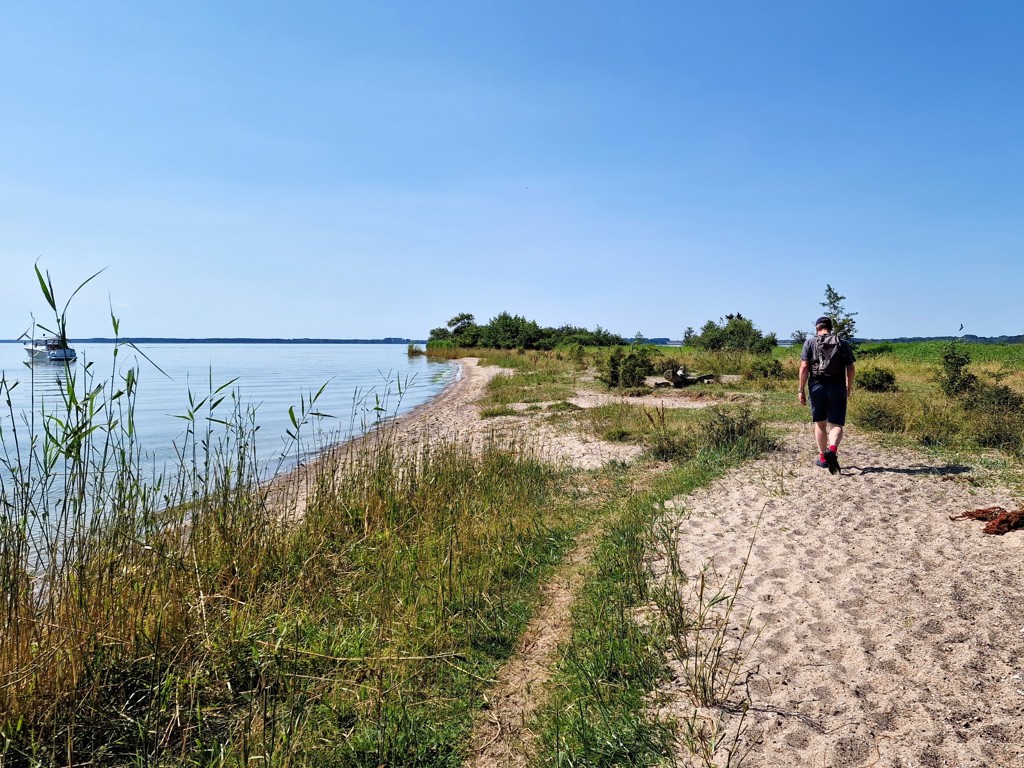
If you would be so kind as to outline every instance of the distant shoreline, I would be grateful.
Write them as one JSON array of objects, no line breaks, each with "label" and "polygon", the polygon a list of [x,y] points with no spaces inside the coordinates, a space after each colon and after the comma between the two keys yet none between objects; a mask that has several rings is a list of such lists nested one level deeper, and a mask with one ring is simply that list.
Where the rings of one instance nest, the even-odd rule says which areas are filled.
[{"label": "distant shoreline", "polygon": [[[174,337],[125,337],[121,338],[99,337],[69,338],[69,343],[77,344],[88,343],[177,344],[314,344],[337,345],[350,344],[425,345],[428,340],[391,337],[370,339],[298,338],[259,338],[237,337],[182,338]],[[967,343],[980,344],[1024,344],[1024,335],[1003,335],[994,337],[963,335],[958,337],[947,336],[882,338],[878,339],[857,338],[853,341],[858,344],[938,342],[957,340]],[[664,338],[645,339],[645,342],[659,346],[682,346],[683,341]],[[793,346],[793,341],[779,338],[777,344],[780,348]],[[26,339],[0,339],[0,343],[25,343]]]},{"label": "distant shoreline", "polygon": [[[190,338],[154,337],[132,337],[114,338],[94,337],[92,338],[69,338],[69,343],[116,343],[154,344],[171,343],[202,344],[392,344],[396,345],[425,344],[426,340],[391,337],[375,339],[337,339],[315,338],[253,338],[231,337]],[[2,339],[0,343],[25,343],[26,339]]]}]

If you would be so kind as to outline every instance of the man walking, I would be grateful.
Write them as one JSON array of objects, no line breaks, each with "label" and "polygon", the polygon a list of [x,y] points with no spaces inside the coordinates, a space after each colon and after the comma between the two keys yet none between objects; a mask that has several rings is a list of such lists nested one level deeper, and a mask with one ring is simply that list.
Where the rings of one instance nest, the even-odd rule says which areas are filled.
[{"label": "man walking", "polygon": [[833,333],[833,322],[831,318],[822,316],[816,320],[816,335],[804,342],[799,373],[799,401],[801,405],[806,405],[808,382],[811,407],[811,417],[815,427],[815,439],[819,454],[816,465],[828,469],[832,475],[841,472],[837,454],[843,434],[848,399],[851,393],[855,374],[855,360],[850,343]]}]

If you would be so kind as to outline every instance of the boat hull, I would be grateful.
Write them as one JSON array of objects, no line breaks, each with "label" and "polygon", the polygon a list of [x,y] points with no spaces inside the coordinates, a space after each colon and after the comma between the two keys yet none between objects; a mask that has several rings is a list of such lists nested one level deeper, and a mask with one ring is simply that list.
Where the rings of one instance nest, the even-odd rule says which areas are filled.
[{"label": "boat hull", "polygon": [[32,362],[63,363],[68,363],[75,362],[77,358],[77,353],[70,347],[54,348],[36,344],[25,346],[25,350]]}]

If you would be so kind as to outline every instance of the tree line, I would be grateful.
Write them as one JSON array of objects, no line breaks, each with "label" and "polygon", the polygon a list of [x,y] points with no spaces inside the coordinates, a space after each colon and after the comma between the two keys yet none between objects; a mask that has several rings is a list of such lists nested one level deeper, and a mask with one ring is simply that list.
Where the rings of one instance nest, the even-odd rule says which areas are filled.
[{"label": "tree line", "polygon": [[[476,348],[548,350],[567,345],[580,345],[590,347],[606,347],[643,344],[645,340],[638,334],[635,340],[627,340],[598,326],[593,330],[575,326],[543,327],[522,316],[504,311],[484,324],[478,324],[473,314],[461,313],[450,319],[447,324],[430,331],[427,348]],[[684,345],[713,351],[736,350],[767,354],[779,344],[774,333],[765,334],[748,318],[737,311],[718,321],[708,320],[699,332],[687,327],[683,337]],[[846,339],[852,339],[856,330],[855,313],[848,311],[844,306],[845,297],[827,284],[823,306],[826,315],[833,319],[835,332]],[[795,331],[792,337],[794,342],[801,343],[808,337],[806,331]]]},{"label": "tree line", "polygon": [[474,315],[469,313],[461,313],[450,319],[446,325],[430,331],[427,347],[441,348],[445,347],[546,350],[566,345],[579,345],[601,347],[626,344],[625,339],[598,326],[593,330],[566,324],[557,328],[541,326],[532,320],[505,311],[483,324],[476,323]]}]

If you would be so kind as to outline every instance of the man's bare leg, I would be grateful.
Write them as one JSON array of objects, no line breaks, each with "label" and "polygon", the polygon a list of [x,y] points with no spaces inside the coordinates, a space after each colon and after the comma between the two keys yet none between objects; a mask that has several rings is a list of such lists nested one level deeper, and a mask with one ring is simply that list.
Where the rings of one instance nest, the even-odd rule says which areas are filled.
[{"label": "man's bare leg", "polygon": [[815,422],[815,440],[820,453],[824,454],[827,449],[829,444],[828,441],[829,435],[828,424],[825,420],[820,422]]}]

